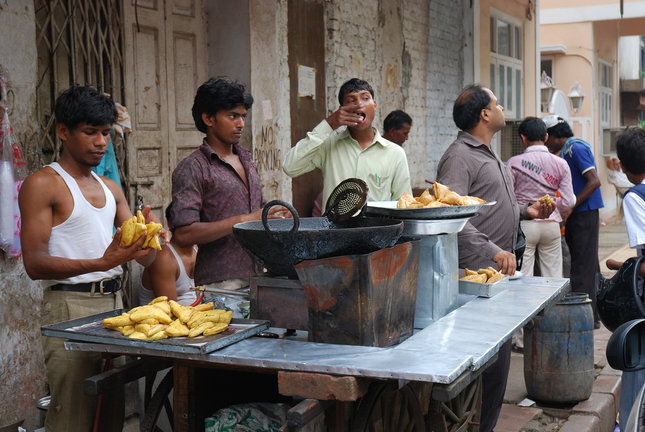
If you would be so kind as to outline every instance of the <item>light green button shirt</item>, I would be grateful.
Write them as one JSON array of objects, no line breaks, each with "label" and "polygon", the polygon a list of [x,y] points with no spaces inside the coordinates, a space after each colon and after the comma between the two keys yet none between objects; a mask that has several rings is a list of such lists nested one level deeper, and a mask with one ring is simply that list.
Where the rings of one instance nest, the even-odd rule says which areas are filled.
[{"label": "light green button shirt", "polygon": [[371,145],[363,150],[355,139],[351,137],[346,127],[342,127],[334,131],[325,119],[323,120],[288,152],[283,164],[283,171],[291,177],[296,177],[318,168],[322,171],[324,179],[323,198],[323,210],[331,192],[342,181],[348,178],[359,178],[365,181],[369,188],[368,200],[375,201],[398,200],[406,191],[411,193],[410,175],[406,156],[402,147],[383,138],[377,130],[373,128],[375,136]]}]

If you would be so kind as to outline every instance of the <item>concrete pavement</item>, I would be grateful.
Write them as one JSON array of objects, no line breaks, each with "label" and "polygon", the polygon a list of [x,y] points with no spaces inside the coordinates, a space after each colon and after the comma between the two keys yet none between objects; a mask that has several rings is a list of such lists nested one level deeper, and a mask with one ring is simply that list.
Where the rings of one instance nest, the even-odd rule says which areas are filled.
[{"label": "concrete pavement", "polygon": [[[606,345],[611,333],[603,327],[594,331],[594,355],[595,379],[591,397],[585,401],[564,406],[545,406],[526,399],[527,395],[523,371],[523,354],[513,352],[504,404],[495,432],[614,432],[620,395],[620,382],[621,372],[613,369],[607,364],[605,353]],[[599,242],[599,254],[601,271],[606,278],[614,274],[605,265],[606,258],[611,258],[622,261],[635,255],[635,251],[629,248],[623,219],[612,218],[601,223]]]}]

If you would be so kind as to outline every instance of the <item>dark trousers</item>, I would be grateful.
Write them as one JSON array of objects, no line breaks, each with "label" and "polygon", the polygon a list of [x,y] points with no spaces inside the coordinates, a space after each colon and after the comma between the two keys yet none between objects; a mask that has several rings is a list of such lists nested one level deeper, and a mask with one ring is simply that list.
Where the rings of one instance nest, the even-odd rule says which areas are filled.
[{"label": "dark trousers", "polygon": [[577,292],[586,293],[592,301],[595,322],[599,320],[596,301],[596,294],[597,276],[600,272],[598,256],[599,222],[599,213],[597,209],[587,211],[572,213],[567,220],[565,230],[565,238],[570,251],[571,261],[570,281],[571,285],[571,292]]},{"label": "dark trousers", "polygon": [[496,425],[501,409],[503,403],[510,366],[512,341],[510,340],[501,345],[498,354],[498,359],[482,373],[482,400],[481,411],[480,432],[491,432]]}]

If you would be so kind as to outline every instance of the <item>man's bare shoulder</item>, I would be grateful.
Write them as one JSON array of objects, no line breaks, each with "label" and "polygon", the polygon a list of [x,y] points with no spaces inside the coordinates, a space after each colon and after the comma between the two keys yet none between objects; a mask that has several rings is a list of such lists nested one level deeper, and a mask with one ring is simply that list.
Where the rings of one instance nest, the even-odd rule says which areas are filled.
[{"label": "man's bare shoulder", "polygon": [[43,196],[49,196],[55,194],[60,187],[66,187],[64,181],[56,171],[49,167],[44,167],[27,177],[20,189],[20,194],[23,195],[28,193],[30,197],[42,199]]}]

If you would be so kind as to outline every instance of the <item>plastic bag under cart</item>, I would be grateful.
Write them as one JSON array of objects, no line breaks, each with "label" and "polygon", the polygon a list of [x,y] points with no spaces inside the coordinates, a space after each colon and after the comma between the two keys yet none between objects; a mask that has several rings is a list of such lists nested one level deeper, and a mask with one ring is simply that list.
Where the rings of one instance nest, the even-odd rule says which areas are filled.
[{"label": "plastic bag under cart", "polygon": [[252,336],[269,328],[269,321],[261,320],[234,318],[232,319],[227,330],[216,335],[191,338],[185,337],[176,337],[154,341],[131,339],[117,331],[105,328],[102,323],[102,319],[120,315],[126,310],[118,309],[112,311],[77,319],[62,322],[41,327],[41,331],[44,336],[51,336],[80,341],[101,343],[165,351],[202,354],[206,354]]}]

